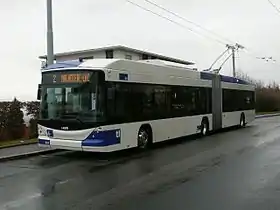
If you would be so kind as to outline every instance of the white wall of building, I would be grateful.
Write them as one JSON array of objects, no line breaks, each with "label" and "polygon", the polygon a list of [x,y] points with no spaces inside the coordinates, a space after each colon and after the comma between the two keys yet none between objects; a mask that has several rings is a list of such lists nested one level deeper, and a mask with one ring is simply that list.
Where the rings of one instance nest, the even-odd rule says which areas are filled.
[{"label": "white wall of building", "polygon": [[114,53],[114,58],[122,59],[126,59],[126,55],[131,56],[131,60],[138,60],[143,57],[141,56],[143,55],[133,52],[132,52],[121,50],[115,50]]},{"label": "white wall of building", "polygon": [[[94,59],[97,59],[106,58],[106,51],[99,51],[101,52],[87,53],[74,55],[62,56],[57,57],[56,61],[59,62],[65,61],[68,60],[75,60],[80,58],[93,56]],[[121,59],[125,59],[128,57],[126,56],[131,56],[131,60],[137,60],[142,59],[142,54],[138,54],[138,53],[121,50],[114,50],[114,58]]]},{"label": "white wall of building", "polygon": [[[56,58],[56,62],[60,62],[68,60],[76,60],[80,58],[88,57],[93,56],[94,59],[99,59],[106,58],[106,51],[101,51],[97,52],[91,53],[86,53],[73,55],[63,56],[59,56]],[[114,50],[114,58],[121,59],[128,59],[127,56],[131,56],[131,60],[142,60],[142,54],[128,51],[120,50]]]},{"label": "white wall of building", "polygon": [[99,51],[101,52],[87,53],[74,55],[62,56],[57,57],[56,61],[59,62],[69,60],[75,60],[80,58],[92,56],[97,59],[104,58],[106,58],[106,54],[105,51]]}]

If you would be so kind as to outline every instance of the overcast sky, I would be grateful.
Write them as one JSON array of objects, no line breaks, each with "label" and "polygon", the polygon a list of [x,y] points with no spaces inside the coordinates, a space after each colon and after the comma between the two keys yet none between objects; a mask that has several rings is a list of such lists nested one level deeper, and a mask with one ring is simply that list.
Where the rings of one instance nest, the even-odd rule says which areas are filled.
[{"label": "overcast sky", "polygon": [[[54,47],[56,52],[99,47],[120,44],[169,56],[181,58],[187,60],[194,61],[199,69],[206,69],[226,47],[211,39],[197,35],[185,29],[138,8],[128,3],[124,0],[53,0]],[[159,4],[204,27],[213,31],[218,34],[243,45],[258,56],[273,56],[279,64],[268,63],[253,58],[251,54],[240,52],[237,59],[237,68],[257,79],[261,79],[265,82],[275,81],[280,82],[280,16],[266,0],[213,0],[209,1],[203,0],[152,0]],[[46,0],[11,0],[9,1],[1,1],[0,6],[1,33],[0,46],[1,74],[0,81],[0,100],[11,99],[15,96],[21,100],[32,100],[36,99],[37,85],[40,81],[40,62],[38,56],[46,53]],[[193,26],[148,4],[143,0],[131,0],[178,22],[194,29]],[[223,67],[222,73],[227,75],[231,74],[231,61]],[[272,0],[276,5],[280,6],[280,0]],[[207,34],[204,31],[199,31],[199,33]]]}]

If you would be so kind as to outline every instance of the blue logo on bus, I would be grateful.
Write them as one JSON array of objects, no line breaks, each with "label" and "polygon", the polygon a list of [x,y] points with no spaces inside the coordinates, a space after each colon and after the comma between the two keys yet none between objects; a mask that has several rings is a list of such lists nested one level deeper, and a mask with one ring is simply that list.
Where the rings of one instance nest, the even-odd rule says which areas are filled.
[{"label": "blue logo on bus", "polygon": [[119,80],[128,80],[128,74],[124,73],[119,73]]},{"label": "blue logo on bus", "polygon": [[51,138],[52,136],[53,138],[53,130],[47,130],[47,136]]},{"label": "blue logo on bus", "polygon": [[87,146],[98,147],[115,145],[120,143],[121,141],[121,130],[119,129],[113,129],[113,130],[95,131],[94,131],[82,142],[82,146]]}]

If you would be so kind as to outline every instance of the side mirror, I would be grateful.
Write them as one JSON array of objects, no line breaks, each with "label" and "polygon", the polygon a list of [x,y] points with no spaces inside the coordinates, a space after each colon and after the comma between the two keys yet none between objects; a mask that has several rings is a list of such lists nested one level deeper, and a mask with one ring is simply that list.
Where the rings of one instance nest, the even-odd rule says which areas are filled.
[{"label": "side mirror", "polygon": [[41,100],[41,84],[38,85],[37,96],[37,100]]}]

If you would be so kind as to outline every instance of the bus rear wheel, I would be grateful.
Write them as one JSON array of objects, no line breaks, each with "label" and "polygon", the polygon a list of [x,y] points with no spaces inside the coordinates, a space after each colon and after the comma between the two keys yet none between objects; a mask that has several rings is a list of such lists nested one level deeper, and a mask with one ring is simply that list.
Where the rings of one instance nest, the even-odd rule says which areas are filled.
[{"label": "bus rear wheel", "polygon": [[240,119],[240,126],[241,128],[246,126],[245,116],[244,113],[242,113]]},{"label": "bus rear wheel", "polygon": [[151,142],[151,131],[148,126],[142,126],[139,130],[137,138],[138,146],[138,148],[144,150],[142,149],[147,149],[149,146]]}]

